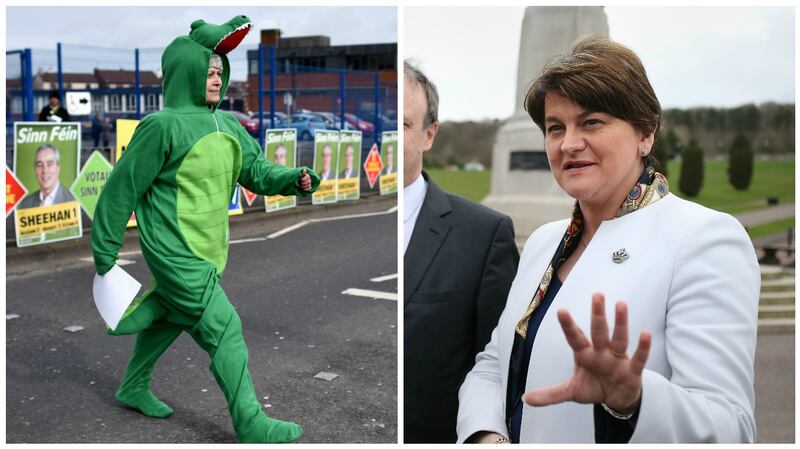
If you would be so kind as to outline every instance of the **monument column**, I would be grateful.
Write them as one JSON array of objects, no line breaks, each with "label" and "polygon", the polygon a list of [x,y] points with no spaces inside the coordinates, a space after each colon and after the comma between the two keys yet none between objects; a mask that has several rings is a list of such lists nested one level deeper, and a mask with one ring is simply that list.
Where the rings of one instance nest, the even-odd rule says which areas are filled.
[{"label": "monument column", "polygon": [[514,115],[497,131],[493,152],[491,190],[482,203],[512,217],[517,235],[517,244],[521,247],[529,235],[542,224],[559,219],[569,218],[574,202],[556,183],[551,173],[545,151],[543,134],[524,109],[524,98],[531,83],[541,72],[547,62],[554,56],[566,53],[579,35],[594,33],[608,38],[607,20],[602,7],[582,7],[535,6],[526,8],[521,34],[517,84]]}]

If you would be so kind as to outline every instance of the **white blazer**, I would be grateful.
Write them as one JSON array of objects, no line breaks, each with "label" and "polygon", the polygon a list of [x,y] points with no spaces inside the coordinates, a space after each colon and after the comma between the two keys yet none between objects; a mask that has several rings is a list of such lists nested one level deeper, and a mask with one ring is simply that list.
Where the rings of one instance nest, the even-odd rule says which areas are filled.
[{"label": "white blazer", "polygon": [[[527,375],[526,390],[555,385],[570,377],[574,367],[572,351],[567,343],[554,312],[559,308],[566,308],[588,336],[592,292],[604,292],[609,329],[613,330],[615,302],[626,300],[629,314],[629,356],[635,350],[641,330],[652,331],[652,348],[644,371],[641,409],[630,443],[754,442],[755,434],[753,377],[760,281],[760,272],[752,242],[737,219],[670,195],[652,204],[619,218],[603,222],[563,284],[538,329]],[[504,311],[488,345],[476,357],[476,363],[460,388],[457,430],[459,443],[482,429],[509,436],[505,422],[505,404],[510,354],[517,322],[522,317],[566,229],[569,219],[543,225],[528,238]],[[544,407],[523,406],[520,442],[530,443],[594,442],[593,405],[570,402]],[[625,247],[630,257],[621,264],[613,263],[611,253]]]}]

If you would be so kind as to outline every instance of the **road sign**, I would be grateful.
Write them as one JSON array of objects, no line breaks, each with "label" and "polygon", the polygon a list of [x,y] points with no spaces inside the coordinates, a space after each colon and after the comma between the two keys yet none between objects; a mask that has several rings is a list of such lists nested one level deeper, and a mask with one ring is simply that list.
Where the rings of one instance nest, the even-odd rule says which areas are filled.
[{"label": "road sign", "polygon": [[66,92],[66,104],[68,112],[72,115],[90,115],[92,105],[91,98],[91,94],[88,92]]},{"label": "road sign", "polygon": [[6,202],[7,218],[20,201],[24,198],[27,193],[27,191],[11,170],[6,165]]},{"label": "road sign", "polygon": [[257,196],[257,194],[252,192],[247,189],[243,187],[241,187],[243,194],[248,206],[252,206],[253,201],[254,201]]},{"label": "road sign", "polygon": [[367,176],[370,188],[373,188],[383,168],[383,164],[378,149],[377,144],[373,144],[363,165]]},{"label": "road sign", "polygon": [[94,151],[84,165],[77,178],[69,189],[80,202],[85,212],[92,218],[101,192],[113,167],[99,151]]}]

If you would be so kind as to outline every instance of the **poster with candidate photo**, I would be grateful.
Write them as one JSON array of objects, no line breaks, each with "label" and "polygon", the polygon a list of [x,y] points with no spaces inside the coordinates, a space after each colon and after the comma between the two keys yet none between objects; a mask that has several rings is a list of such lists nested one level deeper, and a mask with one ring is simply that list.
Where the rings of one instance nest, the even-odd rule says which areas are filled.
[{"label": "poster with candidate photo", "polygon": [[397,131],[382,132],[381,145],[381,155],[383,166],[380,178],[380,195],[397,192],[397,149],[398,135]]},{"label": "poster with candidate photo", "polygon": [[[275,129],[267,131],[266,136],[266,154],[267,160],[271,163],[278,164],[293,168],[296,168],[296,153],[297,133],[295,128],[288,129]],[[265,198],[265,204],[266,212],[272,212],[295,207],[297,203],[297,196],[270,195]]]},{"label": "poster with candidate photo", "polygon": [[314,160],[314,170],[320,176],[321,182],[319,188],[312,196],[312,204],[318,204],[333,203],[337,201],[337,167],[339,148],[339,131],[323,130],[316,130],[314,142],[315,153]]},{"label": "poster with candidate photo", "polygon": [[360,199],[360,170],[362,135],[361,131],[340,131],[340,152],[338,164],[337,201]]},{"label": "poster with candidate photo", "polygon": [[15,211],[16,242],[18,247],[30,246],[64,240],[80,238],[82,234],[81,205],[69,189],[78,176],[81,129],[80,124],[67,122],[58,123],[16,122],[14,126],[14,173],[29,193],[21,200]]}]

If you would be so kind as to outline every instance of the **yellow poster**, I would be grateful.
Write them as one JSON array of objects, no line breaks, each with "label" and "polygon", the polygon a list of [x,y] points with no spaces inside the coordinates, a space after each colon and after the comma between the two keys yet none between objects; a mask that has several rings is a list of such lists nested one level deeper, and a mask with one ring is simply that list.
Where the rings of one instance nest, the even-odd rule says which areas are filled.
[{"label": "yellow poster", "polygon": [[346,179],[338,179],[338,194],[340,198],[344,198],[349,199],[353,198],[358,199],[360,191],[359,186],[359,178],[348,178]]},{"label": "yellow poster", "polygon": [[81,235],[80,206],[78,201],[69,201],[48,206],[17,209],[16,213],[17,221],[17,238],[21,246],[39,243],[49,242],[73,238]]},{"label": "yellow poster", "polygon": [[380,186],[381,194],[395,192],[397,189],[397,173],[394,173],[386,175],[380,175]]},{"label": "yellow poster", "polygon": [[[117,133],[116,150],[114,161],[115,164],[119,159],[132,138],[134,132],[139,122],[138,120],[124,119],[117,119],[116,122]],[[137,226],[135,214],[132,214],[128,222],[127,227],[133,227]]]},{"label": "yellow poster", "polygon": [[129,143],[139,122],[138,120],[124,119],[116,119],[116,125],[117,133],[116,150],[114,162],[118,161],[122,153]]}]

